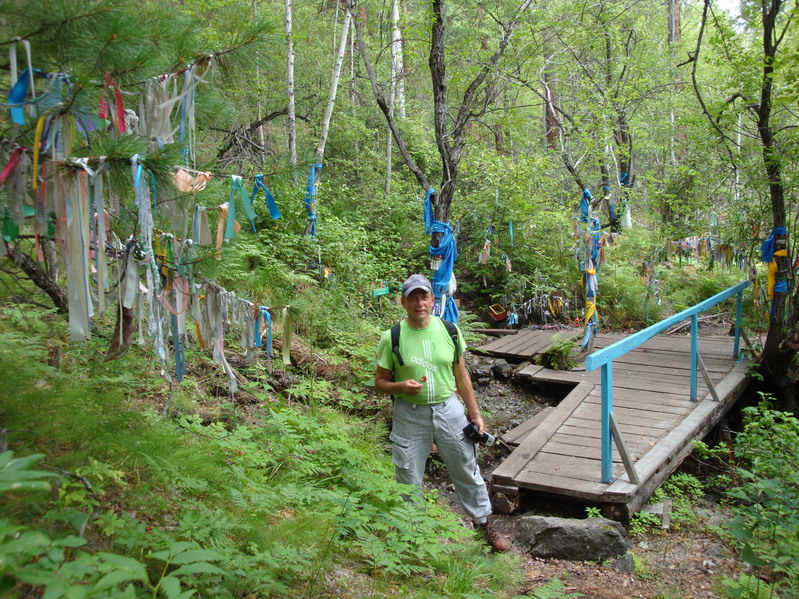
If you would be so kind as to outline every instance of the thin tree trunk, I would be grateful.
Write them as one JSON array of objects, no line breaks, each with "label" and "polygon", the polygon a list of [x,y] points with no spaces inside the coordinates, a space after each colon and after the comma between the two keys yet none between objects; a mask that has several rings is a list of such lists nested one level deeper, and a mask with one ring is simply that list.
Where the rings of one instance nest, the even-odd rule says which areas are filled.
[{"label": "thin tree trunk", "polygon": [[[397,27],[398,17],[397,0],[392,0],[391,4],[392,16],[392,33],[391,52],[392,58],[390,76],[390,92],[388,100],[388,109],[392,119],[394,118],[394,110],[396,101],[397,93],[398,62],[396,57],[397,53],[397,36],[398,32]],[[393,144],[391,131],[389,130],[386,136],[386,172],[385,191],[386,195],[390,194],[391,187],[392,165],[392,156]]]},{"label": "thin tree trunk", "polygon": [[322,163],[333,110],[335,103],[343,59],[346,52],[348,38],[351,20],[351,14],[348,10],[345,15],[345,19],[343,27],[336,60],[333,71],[331,81],[331,86],[326,110],[322,124],[322,131],[319,142],[316,149],[316,162]]},{"label": "thin tree trunk", "polygon": [[[265,163],[266,159],[266,153],[264,128],[262,123],[258,128],[258,136],[259,144],[262,150],[262,162]],[[257,106],[257,117],[259,121],[262,119],[263,105],[260,94],[258,95]],[[257,21],[257,7],[256,0],[252,0],[252,11],[253,19]],[[259,60],[256,64],[256,81],[260,82],[260,63]]]},{"label": "thin tree trunk", "polygon": [[395,105],[400,119],[406,119],[405,89],[404,64],[403,42],[402,33],[399,25],[400,19],[400,15],[399,6],[400,0],[392,0],[392,44],[391,48],[392,60],[392,83],[396,83]]},{"label": "thin tree trunk", "polygon": [[288,139],[290,160],[291,166],[296,166],[297,162],[296,137],[296,121],[295,100],[294,77],[294,55],[292,35],[292,7],[291,0],[284,0],[285,12],[285,30],[287,49],[287,84],[288,106]]},{"label": "thin tree trunk", "polygon": [[[668,40],[669,46],[672,50],[672,56],[674,56],[677,45],[681,38],[681,11],[680,0],[668,0]],[[670,155],[673,168],[675,172],[679,165],[677,157],[676,147],[678,143],[675,134],[675,127],[676,117],[673,104],[670,111],[671,131]],[[683,90],[684,85],[681,72],[678,70],[675,80],[675,90],[679,92]]]},{"label": "thin tree trunk", "polygon": [[553,74],[552,62],[554,58],[554,54],[551,50],[551,46],[549,42],[549,37],[547,36],[544,42],[545,66],[543,72],[543,95],[545,96],[544,109],[545,135],[547,145],[550,150],[556,151],[559,134],[557,116],[555,110],[556,100],[555,81]]},{"label": "thin tree trunk", "polygon": [[[355,56],[355,38],[354,23],[351,23],[349,37],[349,70],[350,78],[349,83],[350,101],[353,117],[355,117],[357,108],[360,104],[357,92],[356,85]],[[354,143],[355,167],[360,170],[360,139],[356,136]]]},{"label": "thin tree trunk", "polygon": [[[413,173],[420,185],[425,191],[431,187],[424,174],[413,159],[397,127],[394,117],[390,110],[388,101],[379,88],[375,72],[364,43],[362,29],[358,21],[354,20],[359,52],[363,61],[377,104],[383,113],[399,150],[409,170]],[[348,13],[354,9],[353,0],[347,0]]]}]

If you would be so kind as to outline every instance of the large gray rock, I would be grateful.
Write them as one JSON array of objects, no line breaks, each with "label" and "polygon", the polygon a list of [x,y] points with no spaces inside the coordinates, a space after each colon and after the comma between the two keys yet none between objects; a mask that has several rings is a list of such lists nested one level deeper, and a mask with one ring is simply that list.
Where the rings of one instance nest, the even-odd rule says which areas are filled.
[{"label": "large gray rock", "polygon": [[571,519],[530,515],[522,517],[517,523],[515,535],[515,545],[535,557],[554,558],[575,561],[600,561],[625,554],[629,547],[626,537],[626,531],[620,523],[603,518]]},{"label": "large gray rock", "polygon": [[491,367],[491,371],[495,379],[503,381],[507,380],[511,378],[513,374],[513,368],[508,362],[503,359],[498,359]]}]

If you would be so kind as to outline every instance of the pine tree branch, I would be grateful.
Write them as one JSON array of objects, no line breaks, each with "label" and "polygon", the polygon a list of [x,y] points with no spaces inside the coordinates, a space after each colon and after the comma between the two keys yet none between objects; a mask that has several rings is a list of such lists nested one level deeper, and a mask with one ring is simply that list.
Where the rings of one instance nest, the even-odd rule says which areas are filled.
[{"label": "pine tree branch", "polygon": [[61,28],[74,21],[99,15],[108,12],[111,6],[101,4],[97,9],[89,12],[78,15],[74,15],[62,20],[57,23],[48,24],[43,26],[38,29],[20,36],[18,36],[6,41],[0,41],[0,46],[5,45],[9,45],[22,40],[37,36],[50,31]]}]

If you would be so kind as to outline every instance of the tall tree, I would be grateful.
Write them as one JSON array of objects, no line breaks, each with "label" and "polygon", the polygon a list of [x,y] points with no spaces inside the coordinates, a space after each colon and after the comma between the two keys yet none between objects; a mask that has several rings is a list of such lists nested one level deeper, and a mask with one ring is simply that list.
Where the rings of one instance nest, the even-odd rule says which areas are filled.
[{"label": "tall tree", "polygon": [[[768,331],[761,357],[761,369],[766,378],[777,389],[777,395],[786,409],[797,411],[797,382],[799,371],[794,365],[799,348],[799,295],[790,256],[796,253],[796,243],[792,249],[787,241],[796,235],[796,220],[786,218],[786,173],[795,169],[795,162],[786,172],[786,162],[794,158],[785,152],[786,144],[796,143],[792,136],[796,121],[791,111],[783,109],[783,96],[788,93],[785,84],[786,76],[796,77],[784,59],[789,30],[795,22],[796,3],[785,0],[762,0],[755,13],[749,5],[747,25],[753,37],[759,40],[755,60],[761,65],[759,76],[748,89],[746,79],[740,78],[740,88],[727,99],[710,101],[706,99],[697,74],[700,54],[706,29],[719,23],[710,0],[705,0],[696,47],[690,58],[694,91],[704,114],[724,148],[732,166],[736,167],[736,154],[733,150],[741,141],[734,128],[742,121],[725,113],[732,112],[750,115],[754,138],[759,141],[762,177],[771,206],[771,223],[769,241],[763,254],[772,260],[769,294],[771,298]],[[730,30],[718,30],[721,36],[730,35]]]}]

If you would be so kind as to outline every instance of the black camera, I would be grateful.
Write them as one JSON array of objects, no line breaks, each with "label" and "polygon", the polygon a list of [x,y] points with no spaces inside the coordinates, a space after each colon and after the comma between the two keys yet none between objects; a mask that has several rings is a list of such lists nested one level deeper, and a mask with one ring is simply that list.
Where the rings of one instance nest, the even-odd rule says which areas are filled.
[{"label": "black camera", "polygon": [[480,436],[478,427],[474,422],[469,422],[466,427],[464,427],[463,431],[467,438],[471,440],[474,443],[480,443],[489,446],[493,445],[497,439],[494,436],[485,431]]}]

